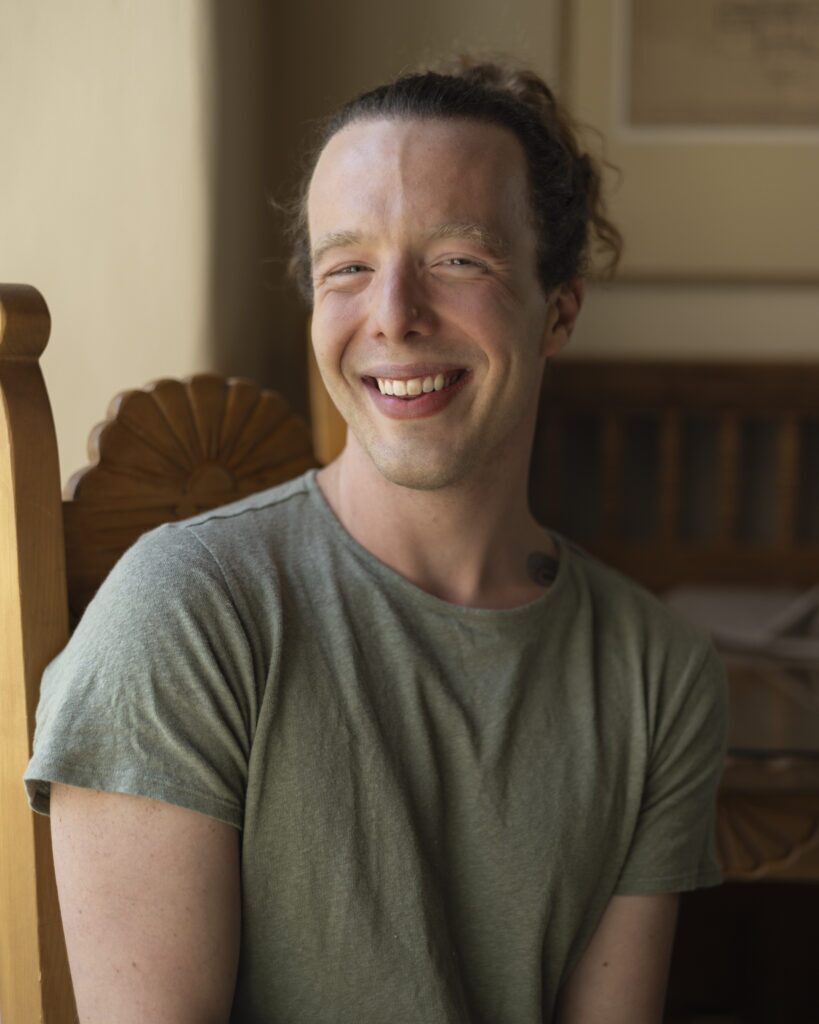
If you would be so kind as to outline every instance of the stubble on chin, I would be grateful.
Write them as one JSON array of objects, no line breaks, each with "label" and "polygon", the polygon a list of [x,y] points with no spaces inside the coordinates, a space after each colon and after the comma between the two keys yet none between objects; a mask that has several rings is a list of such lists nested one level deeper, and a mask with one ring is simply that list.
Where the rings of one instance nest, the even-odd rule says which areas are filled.
[{"label": "stubble on chin", "polygon": [[450,447],[443,448],[419,442],[406,442],[399,444],[391,444],[381,439],[377,440],[355,434],[358,444],[382,477],[397,486],[419,491],[435,491],[460,484],[482,461],[473,452],[457,453]]}]

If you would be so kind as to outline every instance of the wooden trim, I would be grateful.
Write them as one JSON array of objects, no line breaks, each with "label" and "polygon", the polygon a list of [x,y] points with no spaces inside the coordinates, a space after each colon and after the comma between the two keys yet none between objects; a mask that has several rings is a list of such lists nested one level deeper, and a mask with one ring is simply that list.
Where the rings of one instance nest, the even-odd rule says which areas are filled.
[{"label": "wooden trim", "polygon": [[574,411],[599,411],[601,406],[655,414],[671,407],[702,414],[733,409],[739,413],[752,412],[757,415],[791,413],[816,417],[819,388],[819,361],[770,362],[760,361],[726,362],[654,361],[632,358],[614,360],[558,358],[552,361],[541,396],[541,409],[570,407]]},{"label": "wooden trim", "polygon": [[599,538],[579,539],[580,546],[608,565],[635,579],[651,590],[661,591],[681,583],[739,584],[781,586],[812,586],[819,578],[819,546],[741,545],[732,541],[709,543],[665,544],[659,541],[640,543]]},{"label": "wooden trim", "polygon": [[[776,521],[776,536],[780,544],[786,545],[794,542],[796,537],[796,517],[800,447],[799,424],[797,417],[791,414],[784,416],[780,424],[777,441],[778,457]],[[819,394],[817,394],[817,406],[819,406]]]},{"label": "wooden trim", "polygon": [[680,417],[677,410],[665,411],[661,421],[659,474],[660,478],[659,509],[659,538],[666,543],[676,539],[678,531],[678,519],[680,494],[681,456],[681,440]]},{"label": "wooden trim", "polygon": [[719,489],[719,538],[724,543],[730,543],[736,536],[738,501],[740,442],[739,423],[735,413],[731,411],[723,414],[720,424],[719,437],[719,454],[718,459],[720,484]]},{"label": "wooden trim", "polygon": [[[617,537],[621,533],[623,522],[623,426],[621,417],[617,414],[608,412],[603,418],[602,431],[602,490],[601,497],[603,534],[606,539]],[[583,467],[576,467],[581,472]]]},{"label": "wooden trim", "polygon": [[[0,1015],[5,1022],[67,1024],[77,1020],[59,908],[52,855],[49,820],[29,809],[22,778],[31,753],[40,678],[45,667],[66,643],[69,635],[57,446],[52,414],[38,359],[48,342],[50,315],[41,294],[29,286],[0,286],[0,535],[0,682],[3,712],[0,716],[0,963]],[[14,441],[26,437],[25,456]]]}]

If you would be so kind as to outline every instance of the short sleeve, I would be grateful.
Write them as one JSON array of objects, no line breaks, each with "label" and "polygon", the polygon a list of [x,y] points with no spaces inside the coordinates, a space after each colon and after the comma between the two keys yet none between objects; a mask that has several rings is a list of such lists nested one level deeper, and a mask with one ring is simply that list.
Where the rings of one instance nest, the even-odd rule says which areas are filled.
[{"label": "short sleeve", "polygon": [[139,795],[180,805],[242,828],[253,709],[254,675],[252,652],[219,565],[191,529],[180,524],[166,524],[143,535],[118,561],[87,608],[69,642],[43,673],[36,715],[32,757],[22,778],[32,810],[48,816],[51,781],[106,791]]},{"label": "short sleeve", "polygon": [[645,894],[688,890],[721,884],[723,879],[716,853],[716,797],[726,755],[729,715],[728,684],[722,662],[710,641],[704,655],[695,660],[695,670],[680,680],[665,680],[640,811],[629,852],[614,892],[618,894]]}]

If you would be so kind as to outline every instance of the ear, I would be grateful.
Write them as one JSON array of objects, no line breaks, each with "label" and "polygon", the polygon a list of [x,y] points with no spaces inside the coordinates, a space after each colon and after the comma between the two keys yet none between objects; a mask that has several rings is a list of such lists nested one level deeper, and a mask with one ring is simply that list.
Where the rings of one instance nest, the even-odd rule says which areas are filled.
[{"label": "ear", "polygon": [[585,281],[581,276],[577,275],[561,285],[552,293],[547,314],[547,322],[543,340],[542,354],[548,357],[554,356],[566,346],[574,329],[577,318],[585,296]]}]

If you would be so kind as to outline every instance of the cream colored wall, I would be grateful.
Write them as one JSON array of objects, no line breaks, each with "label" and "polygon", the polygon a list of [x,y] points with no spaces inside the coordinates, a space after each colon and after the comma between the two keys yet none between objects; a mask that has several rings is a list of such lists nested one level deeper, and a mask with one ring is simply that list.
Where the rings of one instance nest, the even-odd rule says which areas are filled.
[{"label": "cream colored wall", "polygon": [[589,288],[587,299],[566,357],[583,358],[629,357],[667,360],[698,359],[716,361],[762,360],[819,361],[819,286],[715,285],[711,286],[614,284]]},{"label": "cream colored wall", "polygon": [[92,426],[104,418],[108,402],[117,392],[162,376],[180,376],[207,368],[211,169],[209,77],[210,53],[209,23],[201,0],[70,0],[64,3],[41,0],[4,0],[0,5],[0,119],[3,155],[0,161],[0,281],[33,284],[44,294],[52,315],[52,336],[42,362],[57,428],[63,481],[86,461],[85,440]]}]

